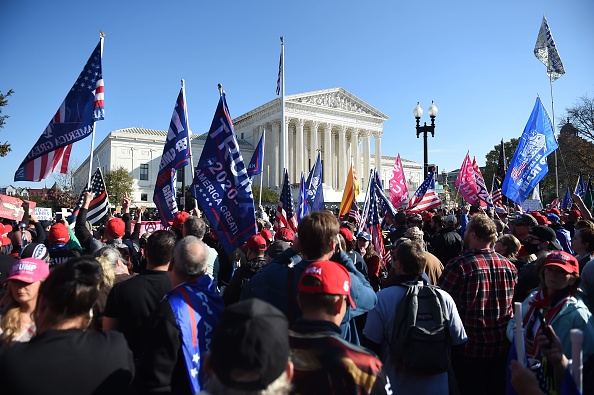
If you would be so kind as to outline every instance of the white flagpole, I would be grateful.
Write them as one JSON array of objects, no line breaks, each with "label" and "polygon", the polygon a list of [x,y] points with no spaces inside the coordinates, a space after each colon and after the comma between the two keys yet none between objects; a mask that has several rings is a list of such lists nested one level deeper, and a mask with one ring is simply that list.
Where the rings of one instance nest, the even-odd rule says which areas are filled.
[{"label": "white flagpole", "polygon": [[[549,78],[550,84],[551,97],[552,115],[552,121],[553,135],[556,136],[555,121],[554,105],[553,90],[553,85],[552,74]],[[559,196],[559,185],[558,168],[558,164],[557,153],[558,149],[557,148],[554,152],[555,169],[556,191],[557,196]]]},{"label": "white flagpole", "polygon": [[[87,186],[90,187],[91,183],[92,171],[93,153],[94,149],[95,129],[96,123],[94,120],[93,125],[93,129],[91,139],[90,155],[89,162],[89,166],[88,181]],[[101,54],[101,58],[102,58],[103,48],[104,39],[105,35],[104,33],[100,31]]]},{"label": "white flagpole", "polygon": [[262,172],[260,175],[260,189],[259,200],[258,209],[261,205],[263,188],[263,171],[264,171],[263,167],[265,151],[265,129],[261,126],[262,133],[261,137],[262,141],[262,162],[261,164],[262,168]]},{"label": "white flagpole", "polygon": [[284,62],[284,37],[280,36],[281,44],[281,126],[281,140],[280,161],[282,169],[287,169],[286,156],[286,151],[288,139],[287,138],[285,116],[285,85]]},{"label": "white flagpole", "polygon": [[[183,97],[183,101],[185,108],[185,118],[188,135],[188,140],[190,160],[190,164],[192,171],[192,176],[193,178],[194,167],[192,151],[191,144],[191,135],[192,133],[190,128],[187,104],[185,86],[185,80],[181,78],[182,93]],[[198,209],[198,201],[194,198],[196,211]],[[185,190],[182,190],[182,195],[185,199]],[[184,182],[185,180],[185,170],[184,172]]]}]

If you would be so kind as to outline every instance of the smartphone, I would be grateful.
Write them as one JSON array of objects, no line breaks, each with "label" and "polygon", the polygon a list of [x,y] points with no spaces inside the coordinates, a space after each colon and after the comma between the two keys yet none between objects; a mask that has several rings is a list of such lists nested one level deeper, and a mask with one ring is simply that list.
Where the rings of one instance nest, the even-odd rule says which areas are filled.
[{"label": "smartphone", "polygon": [[56,221],[61,221],[63,217],[63,214],[61,213],[56,213],[55,216]]},{"label": "smartphone", "polygon": [[538,307],[535,311],[535,316],[539,319],[542,330],[549,342],[547,348],[551,348],[554,340],[549,324],[547,322],[542,309]]}]

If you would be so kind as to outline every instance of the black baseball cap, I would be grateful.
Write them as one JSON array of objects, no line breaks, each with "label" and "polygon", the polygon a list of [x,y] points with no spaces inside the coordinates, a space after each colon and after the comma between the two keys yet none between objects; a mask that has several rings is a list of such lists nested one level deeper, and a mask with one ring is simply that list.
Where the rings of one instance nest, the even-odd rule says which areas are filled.
[{"label": "black baseball cap", "polygon": [[[211,367],[221,383],[230,388],[241,390],[255,391],[265,389],[280,376],[286,370],[289,359],[290,351],[288,331],[288,320],[282,312],[270,304],[259,299],[251,298],[231,305],[224,310],[214,333],[211,345]],[[257,379],[245,382],[240,379],[242,373],[256,374]]]}]

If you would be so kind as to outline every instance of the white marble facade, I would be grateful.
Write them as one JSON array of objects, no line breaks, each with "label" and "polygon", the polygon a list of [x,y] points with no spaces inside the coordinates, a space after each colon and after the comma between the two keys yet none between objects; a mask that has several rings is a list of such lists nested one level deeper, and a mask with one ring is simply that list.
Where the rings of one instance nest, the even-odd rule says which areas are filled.
[{"label": "white marble facade", "polygon": [[[381,140],[383,133],[383,123],[388,117],[341,87],[285,96],[285,116],[287,131],[285,154],[291,184],[299,183],[301,171],[307,176],[317,157],[317,151],[321,152],[324,172],[323,181],[326,202],[340,202],[351,160],[354,164],[362,187],[358,201],[364,199],[364,190],[370,169],[379,166],[381,179],[387,184],[395,160],[395,156],[382,156]],[[153,206],[152,197],[165,138],[166,131],[138,128],[127,128],[111,132],[95,149],[92,168],[100,167],[105,171],[123,166],[131,172],[134,180],[132,201],[136,204]],[[264,172],[254,180],[255,184],[278,190],[282,182],[282,167],[280,163],[281,125],[281,99],[277,98],[233,120],[244,160],[248,163],[261,134],[265,132]],[[412,194],[421,182],[422,165],[402,158],[404,171]],[[82,188],[88,177],[88,157],[74,174],[77,187]],[[206,134],[192,135],[192,152],[196,163],[200,156]],[[191,183],[193,171],[186,167],[186,185]],[[182,181],[178,174],[178,182]]]}]

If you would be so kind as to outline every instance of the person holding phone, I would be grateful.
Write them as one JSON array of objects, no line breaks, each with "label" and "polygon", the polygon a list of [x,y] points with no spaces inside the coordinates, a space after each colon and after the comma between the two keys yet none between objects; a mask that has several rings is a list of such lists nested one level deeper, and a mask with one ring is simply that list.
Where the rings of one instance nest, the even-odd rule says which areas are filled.
[{"label": "person holding phone", "polygon": [[[581,281],[578,262],[574,256],[563,251],[555,251],[547,256],[543,264],[537,269],[540,277],[540,288],[534,292],[522,303],[523,325],[525,333],[526,354],[530,357],[538,357],[544,355],[543,345],[539,339],[539,335],[543,334],[550,337],[549,325],[551,326],[559,339],[565,356],[571,359],[571,346],[570,333],[571,329],[579,329],[584,332],[583,353],[584,363],[594,352],[594,323],[592,315],[583,301],[578,294],[578,287]],[[508,321],[507,336],[512,341],[515,327],[515,320]]]}]

